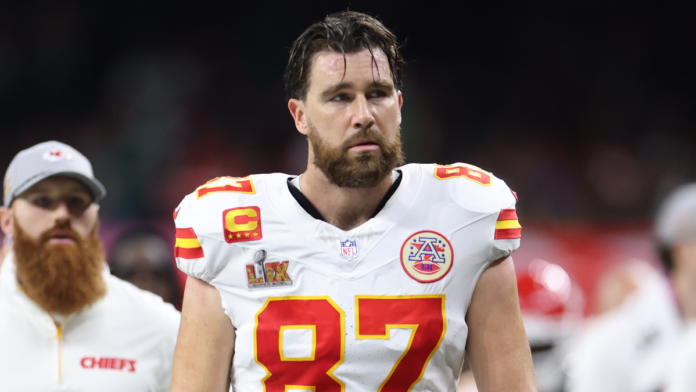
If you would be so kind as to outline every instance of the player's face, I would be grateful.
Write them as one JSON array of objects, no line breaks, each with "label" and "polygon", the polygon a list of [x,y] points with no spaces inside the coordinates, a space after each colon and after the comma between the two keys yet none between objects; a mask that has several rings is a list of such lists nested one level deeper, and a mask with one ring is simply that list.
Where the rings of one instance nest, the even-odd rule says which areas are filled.
[{"label": "player's face", "polygon": [[[57,222],[68,222],[70,228],[85,239],[92,231],[98,221],[98,205],[93,203],[91,194],[81,182],[72,178],[60,176],[54,176],[45,179],[36,184],[16,198],[13,202],[11,209],[11,214],[16,223],[28,237],[36,240],[40,238],[42,234],[54,228]],[[55,230],[48,243],[75,243],[67,230]],[[5,229],[5,221],[2,228]]]},{"label": "player's face", "polygon": [[365,48],[358,53],[345,54],[327,51],[318,53],[314,59],[310,75],[308,92],[305,101],[291,100],[289,105],[295,119],[297,128],[310,139],[310,160],[326,174],[330,181],[340,186],[359,187],[368,187],[376,185],[398,164],[403,161],[399,130],[401,119],[402,94],[395,89],[386,56],[380,49],[373,50],[374,56]]}]

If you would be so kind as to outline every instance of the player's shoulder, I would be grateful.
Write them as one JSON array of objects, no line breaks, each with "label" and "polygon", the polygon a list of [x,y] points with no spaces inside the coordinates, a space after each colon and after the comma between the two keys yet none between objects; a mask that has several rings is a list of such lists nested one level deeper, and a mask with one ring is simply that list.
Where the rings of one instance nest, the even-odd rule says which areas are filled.
[{"label": "player's shoulder", "polygon": [[[269,180],[276,179],[280,176],[288,177],[288,175],[277,173],[271,174],[254,174],[243,177],[236,177],[224,176],[214,178],[197,187],[193,192],[185,196],[177,210],[181,207],[199,207],[213,206],[221,204],[229,205],[246,200],[250,200],[257,199],[263,196],[263,192],[261,191]],[[175,220],[177,213],[175,210]]]},{"label": "player's shoulder", "polygon": [[417,164],[407,165],[401,168],[410,172],[419,172],[422,178],[421,187],[427,192],[448,195],[451,200],[465,209],[483,213],[491,213],[498,212],[502,209],[513,208],[517,200],[517,196],[502,179],[498,178],[492,173],[476,166],[459,162],[451,164]]},{"label": "player's shoulder", "polygon": [[224,220],[224,215],[237,216],[244,216],[252,220],[260,213],[261,207],[267,204],[271,193],[278,193],[281,186],[285,184],[289,175],[278,173],[270,174],[256,174],[243,177],[217,177],[196,188],[196,190],[185,197],[174,211],[174,218],[177,229],[177,238],[186,238],[182,230],[194,231],[197,237],[203,236],[213,238],[222,237],[220,222]]}]

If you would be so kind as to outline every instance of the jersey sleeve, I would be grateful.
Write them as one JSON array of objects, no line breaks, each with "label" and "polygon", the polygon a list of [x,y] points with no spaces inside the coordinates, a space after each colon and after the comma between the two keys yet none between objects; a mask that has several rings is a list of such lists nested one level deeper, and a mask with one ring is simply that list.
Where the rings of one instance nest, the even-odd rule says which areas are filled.
[{"label": "jersey sleeve", "polygon": [[516,210],[517,195],[511,190],[503,180],[480,168],[466,163],[455,163],[450,165],[443,165],[423,166],[428,171],[433,170],[434,176],[448,191],[452,199],[461,209],[464,214],[460,216],[453,215],[453,219],[460,219],[466,222],[465,226],[475,221],[480,229],[480,239],[490,245],[488,259],[489,263],[508,256],[520,246],[521,228]]},{"label": "jersey sleeve", "polygon": [[190,194],[182,201],[175,211],[176,240],[175,245],[175,255],[178,268],[188,275],[210,283],[225,265],[233,249],[223,240],[222,227],[222,219],[207,205],[196,199],[194,194]]},{"label": "jersey sleeve", "polygon": [[496,198],[499,202],[499,207],[500,211],[497,214],[493,236],[493,245],[491,251],[491,261],[497,260],[506,257],[519,248],[521,240],[521,230],[522,230],[516,210],[517,195],[508,187],[503,180],[494,177],[494,186],[497,187],[493,191],[498,193]]}]

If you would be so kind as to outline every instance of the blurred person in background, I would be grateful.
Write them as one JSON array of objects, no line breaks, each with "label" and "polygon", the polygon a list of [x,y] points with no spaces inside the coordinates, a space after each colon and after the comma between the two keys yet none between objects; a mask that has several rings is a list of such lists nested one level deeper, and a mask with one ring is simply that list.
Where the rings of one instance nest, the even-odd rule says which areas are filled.
[{"label": "blurred person in background", "polygon": [[[538,392],[565,392],[571,358],[571,339],[580,327],[583,320],[584,298],[579,288],[560,265],[537,259],[517,272],[517,283],[522,316],[531,350],[536,383]],[[459,392],[477,392],[476,384],[470,372],[466,372],[460,377]]]},{"label": "blurred person in background", "polygon": [[678,189],[671,197],[675,203],[680,203],[681,208],[672,215],[666,216],[664,220],[669,220],[670,224],[675,226],[675,230],[671,231],[664,228],[662,252],[666,263],[674,269],[680,271],[680,278],[674,281],[675,291],[691,300],[679,305],[687,319],[687,330],[674,356],[672,368],[668,376],[666,392],[690,392],[696,390],[696,184],[689,184]]},{"label": "blurred person in background", "polygon": [[677,188],[667,197],[660,207],[656,216],[655,229],[661,261],[667,274],[649,274],[640,286],[622,305],[592,321],[574,345],[574,358],[570,388],[571,392],[654,392],[665,388],[667,375],[675,365],[675,353],[684,332],[685,323],[696,319],[696,183]]},{"label": "blurred person in background", "polygon": [[112,245],[110,263],[111,273],[117,277],[133,284],[140,289],[146,290],[158,295],[165,301],[172,304],[179,310],[181,303],[181,292],[174,265],[174,258],[169,245],[158,231],[151,227],[145,226],[135,226],[126,230]]},{"label": "blurred person in background", "polygon": [[567,272],[559,265],[542,260],[536,259],[518,274],[518,289],[523,320],[531,349],[537,387],[539,392],[560,392],[565,390],[569,368],[571,339],[581,326],[583,321],[584,299],[579,287],[571,279]]},{"label": "blurred person in background", "polygon": [[470,165],[402,164],[400,128],[402,103],[401,72],[403,63],[394,34],[373,17],[355,12],[340,12],[308,27],[293,44],[286,70],[287,103],[298,131],[308,137],[307,169],[300,177],[280,173],[216,178],[187,195],[175,211],[177,264],[188,275],[172,379],[172,391],[225,391],[231,380],[235,389],[249,391],[423,391],[442,392],[455,390],[465,354],[469,360],[481,391],[535,391],[530,351],[520,314],[512,254],[520,245],[521,231],[515,208],[516,196],[501,179]]},{"label": "blurred person in background", "polygon": [[6,236],[12,236],[13,244],[3,263],[0,278],[0,375],[3,390],[26,391],[70,390],[76,391],[167,391],[169,386],[172,359],[180,315],[170,304],[163,303],[161,299],[111,275],[107,266],[99,233],[98,202],[105,196],[105,189],[94,176],[90,162],[78,151],[62,143],[51,141],[38,144],[17,154],[8,167],[4,180],[4,206],[0,208],[0,225]]},{"label": "blurred person in background", "polygon": [[637,291],[641,289],[655,274],[662,273],[652,265],[644,261],[636,259],[631,259],[622,262],[618,262],[610,267],[607,271],[602,274],[597,281],[595,291],[595,314],[600,315],[608,312],[620,306]]}]

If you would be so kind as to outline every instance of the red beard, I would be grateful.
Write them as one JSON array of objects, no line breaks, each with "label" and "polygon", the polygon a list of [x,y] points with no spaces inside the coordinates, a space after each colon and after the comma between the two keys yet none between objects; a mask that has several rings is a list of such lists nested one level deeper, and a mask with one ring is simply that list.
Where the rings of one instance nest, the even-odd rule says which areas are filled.
[{"label": "red beard", "polygon": [[[102,275],[104,252],[98,233],[98,223],[87,238],[83,238],[70,227],[70,221],[57,221],[55,227],[46,231],[36,240],[28,237],[15,222],[13,235],[17,278],[24,293],[44,310],[65,315],[69,315],[95,303],[106,294],[106,284]],[[48,242],[56,230],[69,230],[74,243],[70,244],[57,244]]]}]

